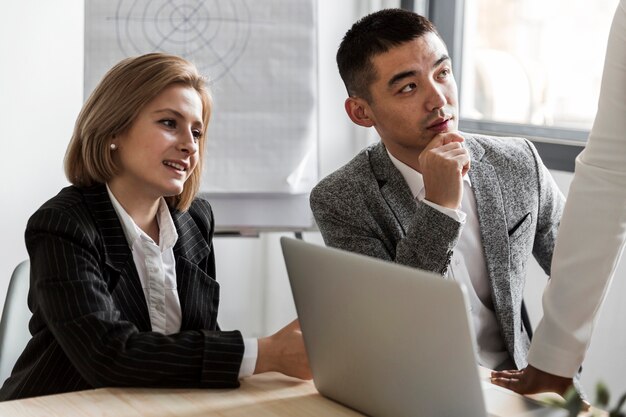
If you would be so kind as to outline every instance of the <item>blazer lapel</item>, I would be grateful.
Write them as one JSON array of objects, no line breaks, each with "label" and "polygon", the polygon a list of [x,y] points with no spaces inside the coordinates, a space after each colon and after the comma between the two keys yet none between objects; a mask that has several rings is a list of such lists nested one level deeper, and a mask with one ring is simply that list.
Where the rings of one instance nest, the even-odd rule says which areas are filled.
[{"label": "blazer lapel", "polygon": [[[494,307],[502,328],[505,339],[514,334],[514,326],[511,290],[509,275],[509,251],[508,232],[505,214],[505,210],[501,187],[494,168],[487,158],[483,158],[485,149],[471,138],[466,136],[466,144],[470,154],[472,164],[469,174],[475,196],[481,236],[485,254],[486,264],[493,296]],[[512,346],[514,340],[506,340],[508,346]]]},{"label": "blazer lapel", "polygon": [[176,210],[171,210],[172,217],[179,236],[174,249],[176,264],[177,285],[182,314],[181,330],[202,328],[211,330],[217,327],[216,321],[219,298],[219,286],[215,278],[208,275],[204,268],[198,266],[210,261],[211,249],[189,212],[180,212]]},{"label": "blazer lapel", "polygon": [[417,209],[417,205],[408,185],[389,157],[383,144],[380,142],[370,149],[370,161],[373,173],[376,178],[382,196],[386,202],[389,209],[394,215],[398,222],[401,228],[402,236],[406,235],[409,225],[416,214]]},{"label": "blazer lapel", "polygon": [[117,306],[127,319],[133,322],[140,331],[151,331],[151,326],[145,297],[132,255],[119,220],[111,202],[105,184],[100,184],[83,191],[85,200],[93,215],[104,242],[105,263],[109,271],[104,275],[109,280],[107,284],[110,293],[118,292],[124,298],[124,302]]},{"label": "blazer lapel", "polygon": [[210,249],[208,244],[189,212],[181,212],[177,210],[171,209],[170,212],[178,234],[178,239],[174,248],[174,252],[177,257],[182,256],[194,263],[198,263],[210,254]]}]

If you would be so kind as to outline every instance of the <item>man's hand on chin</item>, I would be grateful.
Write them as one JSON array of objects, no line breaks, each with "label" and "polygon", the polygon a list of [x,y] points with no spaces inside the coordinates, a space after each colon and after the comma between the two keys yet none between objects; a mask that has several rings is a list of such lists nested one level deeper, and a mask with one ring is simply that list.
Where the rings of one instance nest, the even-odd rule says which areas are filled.
[{"label": "man's hand on chin", "polygon": [[525,369],[519,370],[492,371],[491,380],[492,383],[512,390],[521,394],[532,394],[544,392],[554,392],[563,395],[572,386],[573,382],[572,378],[567,378],[548,373],[528,365]]},{"label": "man's hand on chin", "polygon": [[455,209],[460,208],[463,192],[463,176],[470,168],[471,161],[469,153],[463,145],[464,139],[460,134],[451,132],[437,134],[420,154],[418,160],[424,183],[425,199],[440,206]]}]

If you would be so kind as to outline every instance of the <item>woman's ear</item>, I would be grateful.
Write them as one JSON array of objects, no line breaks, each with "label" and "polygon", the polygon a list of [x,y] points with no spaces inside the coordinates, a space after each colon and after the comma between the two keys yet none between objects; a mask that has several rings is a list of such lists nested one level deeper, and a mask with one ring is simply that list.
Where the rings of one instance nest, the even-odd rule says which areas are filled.
[{"label": "woman's ear", "polygon": [[375,123],[370,116],[371,111],[369,106],[367,102],[363,99],[358,97],[348,97],[345,102],[344,105],[346,111],[351,120],[356,124],[360,126],[367,127],[371,127],[375,125]]},{"label": "woman's ear", "polygon": [[117,135],[112,135],[109,146],[111,151],[116,151],[118,148],[119,150],[119,140],[117,137]]}]

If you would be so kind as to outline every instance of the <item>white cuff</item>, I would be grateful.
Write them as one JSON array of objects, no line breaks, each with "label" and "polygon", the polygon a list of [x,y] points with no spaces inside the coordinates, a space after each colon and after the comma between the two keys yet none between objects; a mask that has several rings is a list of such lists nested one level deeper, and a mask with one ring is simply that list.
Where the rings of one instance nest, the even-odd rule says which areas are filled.
[{"label": "white cuff", "polygon": [[567,350],[546,343],[536,342],[536,333],[533,338],[528,355],[528,363],[534,367],[545,372],[567,378],[575,376],[585,356],[577,355]]},{"label": "white cuff", "polygon": [[447,215],[462,224],[464,224],[466,219],[466,213],[458,209],[456,210],[441,206],[435,203],[429,201],[423,198],[422,202],[428,205],[442,213]]},{"label": "white cuff", "polygon": [[256,365],[258,354],[258,340],[255,338],[244,338],[244,353],[239,373],[239,379],[245,378],[253,375]]}]

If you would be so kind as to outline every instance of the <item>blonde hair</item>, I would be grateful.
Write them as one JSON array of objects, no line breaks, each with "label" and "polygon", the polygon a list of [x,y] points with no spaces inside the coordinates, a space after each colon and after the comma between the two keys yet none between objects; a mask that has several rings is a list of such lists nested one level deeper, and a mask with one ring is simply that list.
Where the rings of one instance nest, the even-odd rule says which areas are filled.
[{"label": "blonde hair", "polygon": [[[211,109],[211,97],[204,78],[198,72],[194,65],[181,57],[159,53],[151,53],[140,56],[124,59],[108,71],[86,101],[77,119],[71,140],[67,149],[64,162],[65,174],[70,182],[79,187],[87,187],[99,183],[105,183],[120,172],[120,167],[114,161],[110,147],[111,142],[114,137],[127,131],[145,106],[165,89],[173,84],[180,84],[194,88],[199,93],[203,105],[202,116],[205,133],[208,127]],[[198,191],[202,173],[206,132],[199,142],[197,166],[185,183],[181,195],[165,197],[169,206],[183,211],[188,209]]]}]

